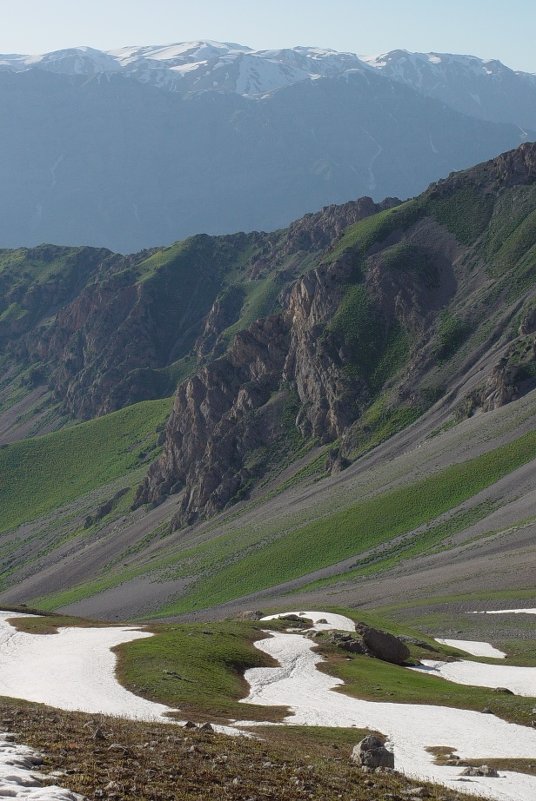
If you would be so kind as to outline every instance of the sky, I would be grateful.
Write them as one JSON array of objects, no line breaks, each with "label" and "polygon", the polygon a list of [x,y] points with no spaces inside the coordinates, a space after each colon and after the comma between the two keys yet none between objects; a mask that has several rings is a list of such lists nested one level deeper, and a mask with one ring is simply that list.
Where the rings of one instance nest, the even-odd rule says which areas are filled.
[{"label": "sky", "polygon": [[411,50],[462,53],[498,59],[511,67],[536,73],[536,49],[533,44],[536,27],[536,3],[531,0],[0,0],[0,53],[38,53],[83,45],[101,49],[113,49],[128,45],[158,44],[205,39],[236,42],[256,48],[276,48],[308,44],[367,55],[381,53],[398,48]]}]

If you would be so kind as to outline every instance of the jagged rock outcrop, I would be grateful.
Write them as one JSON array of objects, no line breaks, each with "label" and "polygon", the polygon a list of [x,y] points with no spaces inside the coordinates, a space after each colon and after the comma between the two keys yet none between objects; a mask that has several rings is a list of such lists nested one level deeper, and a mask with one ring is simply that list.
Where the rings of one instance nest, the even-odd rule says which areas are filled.
[{"label": "jagged rock outcrop", "polygon": [[[490,411],[505,405],[522,396],[536,387],[536,335],[528,334],[517,338],[493,367],[487,378],[465,397],[458,407],[457,412],[459,417],[471,416],[477,411]],[[526,330],[529,326],[525,319],[519,330]]]},{"label": "jagged rock outcrop", "polygon": [[335,339],[325,332],[326,324],[335,314],[354,272],[354,259],[350,256],[310,272],[292,285],[285,300],[285,315],[288,320],[291,333],[289,349],[283,372],[283,379],[296,387],[301,406],[296,423],[305,437],[313,436],[324,442],[329,442],[339,436],[347,425],[357,416],[358,404],[368,399],[368,391],[365,383],[344,371],[345,359],[336,349]]},{"label": "jagged rock outcrop", "polygon": [[307,214],[300,219],[291,223],[287,230],[284,244],[282,250],[282,257],[301,251],[321,251],[327,248],[350,226],[362,219],[383,210],[399,205],[401,201],[397,198],[388,198],[377,204],[367,195],[355,201],[351,201],[341,205],[324,207],[320,212]]},{"label": "jagged rock outcrop", "polygon": [[279,424],[279,419],[269,401],[278,388],[289,342],[289,329],[282,315],[255,322],[247,331],[237,334],[229,353],[213,362],[181,385],[176,396],[173,411],[166,429],[166,441],[162,456],[152,467],[138,494],[137,502],[158,501],[171,492],[180,492],[180,504],[176,519],[177,524],[192,521],[201,514],[209,514],[220,509],[236,495],[250,477],[245,461],[248,454],[271,441]]},{"label": "jagged rock outcrop", "polygon": [[[158,502],[169,493],[181,492],[175,525],[179,526],[212,513],[244,495],[265,470],[268,461],[251,465],[251,453],[271,448],[281,428],[282,405],[273,401],[291,391],[297,398],[295,425],[303,439],[322,444],[341,440],[332,469],[340,469],[370,432],[358,426],[362,413],[397,374],[398,378],[386,419],[405,403],[409,416],[417,414],[445,392],[437,377],[426,386],[427,375],[449,375],[449,363],[490,310],[486,292],[490,286],[488,255],[492,247],[479,243],[493,216],[495,194],[508,192],[507,186],[528,185],[535,180],[536,146],[530,145],[434,185],[423,196],[381,218],[376,231],[373,226],[346,239],[348,246],[333,250],[333,235],[348,230],[343,224],[372,210],[370,198],[342,208],[340,226],[335,208],[326,209],[291,226],[282,241],[266,240],[250,266],[254,274],[262,276],[276,251],[289,278],[288,257],[302,248],[322,248],[314,266],[286,285],[279,294],[280,312],[268,319],[277,332],[271,350],[266,339],[266,321],[238,334],[227,355],[209,364],[179,390],[167,428],[164,452],[138,493],[137,503]],[[527,339],[523,358],[519,358],[520,339],[506,360],[484,374],[482,384],[467,403],[475,408],[492,409],[517,397],[521,386],[531,386],[533,352]],[[230,323],[229,300],[218,299],[206,320],[200,353],[209,358],[220,325]],[[511,291],[505,279],[496,289],[493,302],[498,310]],[[506,317],[498,325],[497,336],[512,337]],[[530,310],[520,323],[525,331],[533,325]],[[479,300],[474,310],[465,300],[473,296]],[[257,363],[263,366],[257,377],[250,368]],[[453,304],[461,306],[461,314],[450,311]]]},{"label": "jagged rock outcrop", "polygon": [[[250,318],[248,293],[255,295],[261,281],[268,278],[272,286],[258,316],[268,316],[278,294],[302,273],[302,262],[311,254],[318,259],[349,224],[397,203],[394,199],[376,205],[369,197],[337,207],[333,205],[294,223],[289,230],[266,233],[237,234],[221,237],[197,236],[162,251],[146,251],[126,257],[102,249],[43,246],[28,250],[0,251],[0,357],[4,349],[14,361],[16,370],[25,370],[28,365],[38,365],[39,380],[47,382],[54,396],[70,416],[83,419],[101,415],[138,401],[169,395],[176,390],[177,376],[224,353],[230,343],[224,332],[244,315]],[[189,364],[185,370],[176,364],[186,358]]]}]

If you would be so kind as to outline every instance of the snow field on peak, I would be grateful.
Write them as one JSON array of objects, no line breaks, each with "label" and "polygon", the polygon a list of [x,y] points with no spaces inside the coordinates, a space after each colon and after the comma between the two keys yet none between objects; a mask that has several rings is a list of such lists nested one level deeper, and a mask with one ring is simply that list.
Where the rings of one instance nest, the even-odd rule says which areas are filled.
[{"label": "snow field on peak", "polygon": [[486,61],[474,56],[436,53],[414,53],[404,50],[396,50],[377,56],[358,55],[326,48],[299,46],[289,48],[256,50],[237,43],[201,40],[160,45],[129,46],[102,52],[86,46],[36,55],[0,54],[0,69],[17,72],[39,69],[61,74],[94,76],[103,73],[123,73],[128,77],[175,92],[188,93],[210,90],[229,92],[252,98],[262,97],[266,94],[301,82],[320,78],[346,76],[352,72],[375,72],[389,79],[405,83],[420,91],[431,75],[435,81],[459,80],[462,73],[469,82],[479,77],[491,80],[503,74],[514,75],[533,83],[536,77],[528,73],[515,72],[496,60]]}]

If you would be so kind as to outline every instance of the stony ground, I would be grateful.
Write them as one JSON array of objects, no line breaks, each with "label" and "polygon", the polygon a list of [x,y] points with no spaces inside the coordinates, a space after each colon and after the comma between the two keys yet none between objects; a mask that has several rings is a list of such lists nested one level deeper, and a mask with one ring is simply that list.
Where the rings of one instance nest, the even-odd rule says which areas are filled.
[{"label": "stony ground", "polygon": [[456,801],[466,797],[437,787],[411,783],[398,774],[366,774],[349,761],[354,738],[327,730],[309,734],[300,731],[268,729],[262,733],[263,740],[231,738],[196,729],[185,729],[169,725],[140,724],[117,719],[62,712],[46,707],[5,699],[0,699],[0,723],[3,729],[17,733],[21,741],[39,750],[44,756],[43,772],[60,771],[50,780],[90,798],[114,801],[202,801],[209,799],[236,801],[291,801],[309,799],[317,801],[410,801],[420,798],[429,798],[435,801]]}]

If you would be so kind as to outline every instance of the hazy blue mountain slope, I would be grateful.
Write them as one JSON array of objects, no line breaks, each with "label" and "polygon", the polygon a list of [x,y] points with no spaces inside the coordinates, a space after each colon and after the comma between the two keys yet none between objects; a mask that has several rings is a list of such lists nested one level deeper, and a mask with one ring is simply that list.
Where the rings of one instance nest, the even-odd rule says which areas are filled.
[{"label": "hazy blue mountain slope", "polygon": [[43,242],[102,245],[124,252],[173,241],[196,232],[219,233],[236,230],[273,229],[328,203],[339,203],[361,195],[407,197],[419,192],[432,180],[518,145],[524,136],[518,127],[485,122],[464,115],[368,69],[336,77],[301,81],[253,100],[234,93],[206,91],[184,97],[116,72],[91,75],[65,75],[33,68],[20,72],[0,70],[0,101],[4,119],[0,131],[0,245],[7,247],[30,246]]}]

